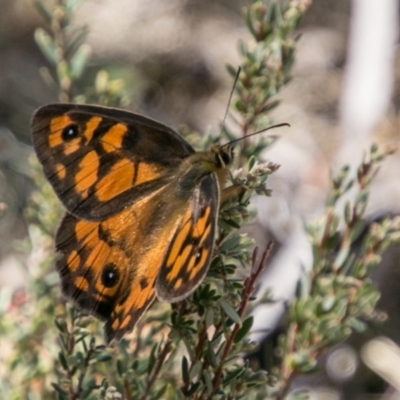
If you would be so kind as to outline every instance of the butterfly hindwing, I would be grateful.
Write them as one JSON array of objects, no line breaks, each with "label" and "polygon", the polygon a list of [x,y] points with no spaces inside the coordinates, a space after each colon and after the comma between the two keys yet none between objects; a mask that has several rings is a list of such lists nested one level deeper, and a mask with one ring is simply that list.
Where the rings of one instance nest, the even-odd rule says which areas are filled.
[{"label": "butterfly hindwing", "polygon": [[172,302],[176,302],[190,295],[202,281],[207,271],[212,255],[216,231],[216,222],[219,203],[219,189],[217,180],[214,174],[204,176],[194,189],[188,205],[168,247],[163,265],[157,277],[156,286],[157,297],[161,300]]},{"label": "butterfly hindwing", "polygon": [[32,121],[34,146],[49,181],[69,212],[79,217],[92,220],[99,220],[116,213],[138,199],[142,198],[166,184],[171,176],[171,171],[185,158],[194,152],[191,146],[170,128],[148,118],[129,112],[110,108],[86,105],[60,104],[43,106],[35,114]]},{"label": "butterfly hindwing", "polygon": [[[184,200],[176,199],[180,206],[164,202],[165,194],[170,188],[163,188],[145,198],[141,199],[121,212],[100,221],[82,220],[68,213],[59,228],[56,238],[56,248],[63,255],[56,265],[60,274],[64,294],[86,311],[106,321],[105,328],[106,341],[109,342],[113,339],[120,339],[126,331],[130,331],[141,316],[154,300],[156,292],[155,287],[159,288],[159,277],[162,270],[167,250],[178,235],[177,232],[185,226],[184,219],[189,213],[181,214],[182,209],[190,209],[194,204]],[[197,284],[199,277],[204,275],[207,264],[189,283],[181,286],[185,291],[182,295],[188,295]],[[196,194],[192,201],[201,201],[201,194]],[[198,220],[210,203],[198,215]],[[210,236],[203,237],[210,241]],[[171,280],[169,284],[177,282]]]}]

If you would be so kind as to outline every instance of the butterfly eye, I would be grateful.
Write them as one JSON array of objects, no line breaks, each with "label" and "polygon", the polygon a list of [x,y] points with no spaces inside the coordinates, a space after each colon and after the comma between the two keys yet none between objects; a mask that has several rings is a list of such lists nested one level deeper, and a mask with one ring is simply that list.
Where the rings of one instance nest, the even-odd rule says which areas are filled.
[{"label": "butterfly eye", "polygon": [[231,160],[231,154],[223,152],[222,154],[221,152],[221,157],[225,165],[226,165],[230,164]]},{"label": "butterfly eye", "polygon": [[233,157],[233,148],[231,147],[222,147],[217,155],[217,165],[221,168],[223,168],[231,164]]},{"label": "butterfly eye", "polygon": [[78,137],[79,135],[79,129],[78,125],[74,124],[70,125],[69,125],[63,129],[62,134],[62,139],[65,141],[69,141]]},{"label": "butterfly eye", "polygon": [[119,280],[120,275],[119,271],[114,263],[108,263],[110,264],[106,264],[103,270],[101,278],[102,282],[102,283],[105,287],[110,288],[116,285]]}]

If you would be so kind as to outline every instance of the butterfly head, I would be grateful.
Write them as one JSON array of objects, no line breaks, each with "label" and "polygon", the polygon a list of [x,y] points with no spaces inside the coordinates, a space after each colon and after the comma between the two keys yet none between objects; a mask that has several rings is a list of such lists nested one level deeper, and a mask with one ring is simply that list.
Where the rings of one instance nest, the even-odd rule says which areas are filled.
[{"label": "butterfly head", "polygon": [[256,135],[271,129],[283,126],[291,126],[287,123],[283,123],[272,126],[242,137],[232,140],[229,142],[222,145],[218,144],[212,147],[210,153],[207,153],[211,155],[211,161],[207,156],[208,160],[209,170],[217,173],[218,179],[220,183],[226,179],[228,167],[232,164],[234,157],[234,145],[238,142],[244,140],[249,137]]},{"label": "butterfly head", "polygon": [[212,146],[211,153],[213,154],[214,160],[214,165],[215,165],[217,169],[225,169],[231,165],[233,161],[234,157],[234,147],[230,144],[229,143],[225,145],[217,145],[213,147]]}]

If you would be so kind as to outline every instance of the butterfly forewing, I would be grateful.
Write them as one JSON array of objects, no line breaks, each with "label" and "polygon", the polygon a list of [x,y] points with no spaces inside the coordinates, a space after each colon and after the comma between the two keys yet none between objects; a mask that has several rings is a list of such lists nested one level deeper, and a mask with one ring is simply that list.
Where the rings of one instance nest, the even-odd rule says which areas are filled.
[{"label": "butterfly forewing", "polygon": [[33,143],[46,175],[59,197],[70,213],[86,219],[99,220],[118,212],[138,199],[142,198],[168,183],[173,169],[180,164],[181,160],[194,152],[190,145],[171,129],[157,122],[139,115],[119,110],[93,106],[65,104],[54,104],[40,108],[33,117]]}]

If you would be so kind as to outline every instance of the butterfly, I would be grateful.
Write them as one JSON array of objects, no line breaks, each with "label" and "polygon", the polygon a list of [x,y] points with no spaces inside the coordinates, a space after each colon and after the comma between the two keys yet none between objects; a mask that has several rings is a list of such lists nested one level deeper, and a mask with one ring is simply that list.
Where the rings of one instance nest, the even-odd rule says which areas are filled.
[{"label": "butterfly", "polygon": [[32,119],[33,145],[46,177],[67,211],[57,231],[55,241],[56,250],[61,255],[56,265],[64,295],[80,308],[104,321],[105,341],[120,340],[126,332],[131,331],[138,320],[155,299],[172,303],[188,297],[202,282],[207,272],[213,253],[221,191],[234,156],[232,144],[214,146],[208,151],[195,151],[190,144],[170,128],[149,118],[128,111],[92,105],[50,104],[37,109]]}]

